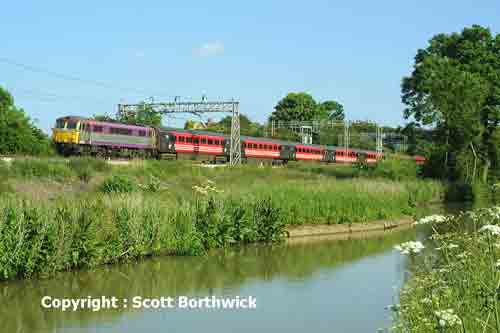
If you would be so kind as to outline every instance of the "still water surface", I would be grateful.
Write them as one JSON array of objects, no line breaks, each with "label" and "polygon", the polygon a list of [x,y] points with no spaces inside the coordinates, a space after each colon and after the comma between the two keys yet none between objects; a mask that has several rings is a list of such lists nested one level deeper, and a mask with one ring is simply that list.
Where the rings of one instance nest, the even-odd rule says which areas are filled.
[{"label": "still water surface", "polygon": [[[65,273],[51,279],[18,281],[0,284],[0,332],[253,332],[373,332],[391,326],[391,314],[385,307],[396,302],[399,289],[404,282],[406,261],[393,247],[397,244],[419,237],[415,228],[360,237],[367,239],[328,240],[308,240],[276,246],[251,246],[224,252],[218,252],[205,257],[167,257],[150,259],[135,263],[111,266],[95,270]],[[78,298],[108,296],[130,299],[135,296],[152,297],[189,295],[203,297],[208,295],[227,296],[256,296],[257,310],[171,310],[131,309],[66,312],[41,309],[40,300],[45,294],[53,297]]]}]

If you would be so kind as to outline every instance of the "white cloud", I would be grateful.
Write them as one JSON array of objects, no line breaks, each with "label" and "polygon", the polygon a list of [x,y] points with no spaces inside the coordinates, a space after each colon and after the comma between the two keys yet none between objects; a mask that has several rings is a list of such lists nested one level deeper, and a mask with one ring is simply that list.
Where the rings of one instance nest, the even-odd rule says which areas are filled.
[{"label": "white cloud", "polygon": [[209,42],[202,45],[201,47],[194,49],[194,54],[198,56],[206,57],[211,56],[215,56],[220,55],[224,53],[224,45],[222,42],[218,41],[213,41],[215,42]]},{"label": "white cloud", "polygon": [[138,58],[142,58],[146,56],[145,52],[140,50],[136,50],[138,51],[135,51],[133,55]]}]

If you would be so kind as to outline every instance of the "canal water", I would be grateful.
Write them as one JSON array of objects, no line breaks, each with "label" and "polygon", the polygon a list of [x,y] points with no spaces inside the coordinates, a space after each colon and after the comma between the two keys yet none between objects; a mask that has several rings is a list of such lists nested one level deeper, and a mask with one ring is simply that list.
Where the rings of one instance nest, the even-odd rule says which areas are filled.
[{"label": "canal water", "polygon": [[[292,243],[273,246],[251,246],[213,253],[204,257],[167,257],[147,259],[136,263],[114,265],[94,270],[63,273],[54,278],[0,283],[0,332],[253,332],[375,332],[380,328],[391,327],[391,313],[385,307],[396,302],[399,289],[404,282],[407,260],[393,249],[396,244],[420,237],[414,227],[409,229],[340,237],[348,239],[300,239]],[[93,312],[89,310],[65,311],[41,308],[41,299],[45,296],[56,298],[116,297],[130,300],[134,297],[152,298],[185,296],[201,297],[214,295],[219,297],[252,296],[256,298],[257,308],[249,310],[195,309],[132,309],[131,307]]]}]

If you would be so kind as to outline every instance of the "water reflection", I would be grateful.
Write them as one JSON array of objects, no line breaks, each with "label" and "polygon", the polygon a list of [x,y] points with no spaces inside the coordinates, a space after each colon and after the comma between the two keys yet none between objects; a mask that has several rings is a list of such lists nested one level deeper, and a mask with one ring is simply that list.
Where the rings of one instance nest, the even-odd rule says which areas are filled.
[{"label": "water reflection", "polygon": [[[300,332],[306,329],[316,332],[356,332],[373,331],[382,326],[390,324],[390,320],[384,306],[392,303],[394,283],[401,282],[404,269],[403,258],[392,250],[394,245],[415,238],[415,229],[395,230],[367,239],[329,240],[302,241],[275,246],[251,246],[212,254],[205,257],[175,257],[153,258],[141,262],[111,266],[89,271],[65,273],[49,280],[27,280],[0,284],[0,320],[3,332],[107,332],[178,331],[207,330],[208,325],[216,325],[218,332],[246,331],[250,332],[284,330]],[[130,299],[135,296],[151,297],[189,295],[254,295],[260,300],[256,311],[238,311],[208,310],[204,311],[158,310],[137,310],[125,309],[94,312],[87,310],[64,312],[41,309],[40,299],[45,295],[68,298],[111,296]]]}]

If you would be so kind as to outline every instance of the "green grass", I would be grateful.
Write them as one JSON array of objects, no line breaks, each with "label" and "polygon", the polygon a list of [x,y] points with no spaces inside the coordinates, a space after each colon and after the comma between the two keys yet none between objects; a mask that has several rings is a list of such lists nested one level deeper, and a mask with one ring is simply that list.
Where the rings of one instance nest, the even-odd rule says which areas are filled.
[{"label": "green grass", "polygon": [[[411,255],[408,264],[408,268],[412,276],[401,293],[400,305],[395,307],[396,321],[396,332],[500,332],[500,300],[499,296],[500,274],[500,235],[480,229],[486,225],[492,225],[496,228],[500,228],[500,207],[479,209],[449,217],[443,222],[433,224],[432,240],[424,243],[426,247],[423,253]],[[442,317],[443,311],[449,311],[448,321]]]},{"label": "green grass", "polygon": [[0,279],[48,275],[58,271],[98,265],[151,255],[168,254],[200,254],[210,249],[255,242],[273,242],[283,240],[286,226],[308,224],[334,224],[368,222],[374,220],[394,218],[413,214],[418,205],[442,199],[443,187],[440,183],[415,179],[396,181],[381,178],[345,177],[349,172],[358,172],[347,166],[296,164],[288,168],[259,167],[247,165],[234,168],[204,168],[187,162],[149,161],[135,161],[129,166],[111,166],[103,162],[85,159],[63,160],[30,160],[15,162],[6,169],[10,176],[7,182],[0,184],[0,214]]}]

